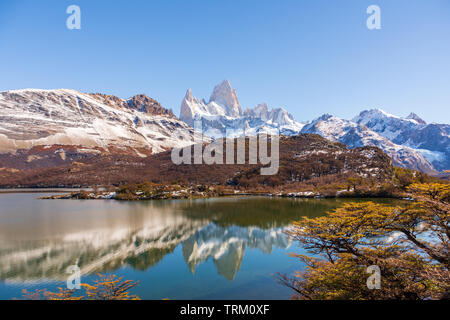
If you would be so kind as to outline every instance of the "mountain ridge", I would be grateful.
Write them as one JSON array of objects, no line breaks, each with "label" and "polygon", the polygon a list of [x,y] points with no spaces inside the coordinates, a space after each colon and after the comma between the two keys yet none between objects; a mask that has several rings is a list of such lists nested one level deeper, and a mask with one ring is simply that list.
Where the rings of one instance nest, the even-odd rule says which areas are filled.
[{"label": "mountain ridge", "polygon": [[315,133],[333,141],[338,141],[345,144],[351,148],[366,146],[376,146],[380,148],[389,155],[395,165],[421,171],[426,173],[433,174],[437,173],[429,161],[419,153],[411,148],[398,145],[385,138],[363,125],[347,120],[326,114],[312,121],[302,129],[301,133]]},{"label": "mountain ridge", "polygon": [[[198,142],[194,129],[152,98],[140,93],[124,100],[114,95],[96,93],[83,93],[70,89],[21,89],[0,92],[0,168],[3,172],[26,169],[49,168],[112,154],[121,154],[142,157],[146,157],[178,147],[183,147]],[[217,139],[231,132],[231,137],[250,136],[265,133],[292,136],[305,133],[316,133],[332,141],[344,143],[351,148],[376,145],[389,155],[394,164],[436,175],[438,170],[445,171],[450,165],[450,125],[427,123],[414,113],[405,118],[392,115],[380,109],[365,110],[350,121],[326,114],[306,123],[300,123],[283,108],[271,108],[264,102],[253,108],[244,108],[240,105],[236,91],[227,80],[214,88],[209,102],[192,96],[192,90],[188,89],[182,102],[185,106],[185,116],[191,120],[202,120],[203,134]],[[180,111],[180,118],[183,118],[183,107]]]},{"label": "mountain ridge", "polygon": [[434,166],[436,170],[443,171],[450,168],[450,125],[434,123],[427,123],[415,114],[411,113],[408,117],[404,118],[389,114],[379,109],[373,109],[362,112],[352,120],[359,124],[363,124],[373,131],[390,140],[394,143],[400,145],[413,149],[421,154]]},{"label": "mountain ridge", "polygon": [[[378,146],[390,156],[395,165],[421,171],[430,174],[435,175],[450,168],[450,125],[431,123],[427,123],[416,114],[412,112],[406,117],[395,116],[381,109],[370,109],[362,111],[351,120],[342,119],[328,114],[323,115],[313,120],[305,122],[297,122],[292,115],[282,108],[269,109],[266,103],[259,104],[254,108],[247,108],[238,116],[230,116],[221,106],[211,99],[207,104],[204,100],[193,97],[191,88],[181,103],[180,119],[192,125],[195,120],[202,120],[202,132],[215,138],[223,137],[227,135],[233,137],[255,135],[261,133],[292,135],[303,133],[316,133],[334,141],[338,141],[346,144],[351,147],[370,146]],[[235,101],[238,101],[236,90],[232,88],[229,82],[225,80],[219,86],[224,87],[235,96]]]},{"label": "mountain ridge", "polygon": [[[142,94],[134,96],[128,99],[121,99],[113,95],[93,94],[82,93],[72,89],[57,89],[53,90],[37,89],[22,89],[0,92],[0,153],[8,152],[13,153],[21,149],[28,150],[38,146],[50,146],[54,145],[73,146],[79,146],[87,150],[95,150],[100,148],[107,152],[111,147],[117,152],[132,153],[143,156],[177,147],[189,145],[194,136],[193,129],[175,117],[171,111],[164,108],[155,100]],[[186,139],[181,139],[171,134],[176,130],[184,130]]]}]

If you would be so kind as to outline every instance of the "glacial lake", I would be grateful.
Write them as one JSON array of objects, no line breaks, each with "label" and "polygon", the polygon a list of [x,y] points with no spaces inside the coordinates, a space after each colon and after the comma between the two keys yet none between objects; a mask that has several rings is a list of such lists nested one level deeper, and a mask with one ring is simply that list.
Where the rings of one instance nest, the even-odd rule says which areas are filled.
[{"label": "glacial lake", "polygon": [[[65,286],[67,277],[66,269],[72,265],[78,265],[82,272],[81,282],[91,283],[97,273],[111,273],[140,283],[132,292],[145,299],[290,299],[291,290],[278,283],[274,276],[277,272],[290,274],[304,267],[297,259],[290,257],[289,253],[306,253],[303,249],[286,237],[283,231],[294,221],[304,216],[318,217],[346,202],[364,200],[342,199],[301,199],[258,197],[240,197],[186,200],[166,200],[131,202],[108,200],[38,200],[49,193],[0,193],[0,299],[22,298],[22,289],[30,291],[47,288],[52,291]],[[393,199],[371,199],[376,202],[395,203]]]}]

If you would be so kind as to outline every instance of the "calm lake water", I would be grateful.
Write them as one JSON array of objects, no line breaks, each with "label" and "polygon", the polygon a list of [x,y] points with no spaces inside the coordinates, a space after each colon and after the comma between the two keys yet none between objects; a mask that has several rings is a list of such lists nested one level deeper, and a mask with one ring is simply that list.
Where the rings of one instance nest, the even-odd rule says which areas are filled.
[{"label": "calm lake water", "polygon": [[[82,269],[82,282],[92,282],[96,273],[113,273],[140,283],[132,292],[145,299],[289,299],[291,291],[277,282],[273,275],[278,272],[290,273],[303,268],[299,261],[289,256],[291,252],[306,253],[283,234],[284,229],[303,216],[316,217],[347,202],[360,200],[326,199],[291,199],[258,197],[132,202],[122,202],[110,200],[38,200],[44,193],[0,193],[0,299],[21,298],[22,289],[32,290],[45,288],[52,290],[65,285],[67,277],[66,270],[68,266],[77,265]],[[372,201],[390,203],[394,201],[377,199]]]}]

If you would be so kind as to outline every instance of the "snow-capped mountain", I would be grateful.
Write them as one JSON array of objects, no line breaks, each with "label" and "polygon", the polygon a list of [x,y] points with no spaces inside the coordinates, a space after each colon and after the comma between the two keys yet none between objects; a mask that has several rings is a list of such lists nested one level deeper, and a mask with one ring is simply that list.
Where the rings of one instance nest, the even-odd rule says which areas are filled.
[{"label": "snow-capped mountain", "polygon": [[362,124],[325,114],[304,126],[301,133],[316,133],[330,140],[343,143],[352,148],[364,146],[375,146],[380,148],[390,156],[393,161],[394,165],[405,167],[429,173],[436,173],[431,163],[417,151],[411,148],[393,143],[393,142],[368,128]]},{"label": "snow-capped mountain", "polygon": [[194,121],[201,120],[204,134],[216,138],[224,136],[232,137],[236,137],[244,135],[254,135],[260,133],[271,133],[280,131],[283,134],[291,134],[298,133],[304,125],[298,122],[285,110],[281,108],[276,108],[269,111],[267,104],[261,104],[253,109],[247,109],[243,111],[238,99],[235,89],[232,88],[229,82],[226,80],[214,88],[213,92],[208,102],[193,96],[189,88],[181,104],[180,115],[180,119],[184,121],[188,124],[194,126]]},{"label": "snow-capped mountain", "polygon": [[129,99],[121,99],[113,95],[88,94],[68,89],[47,90],[29,89],[0,92],[0,156],[14,154],[21,157],[24,168],[59,165],[68,161],[77,161],[87,155],[96,155],[118,153],[146,156],[176,147],[183,147],[199,141],[200,137],[194,133],[195,120],[201,120],[202,130],[205,135],[216,138],[224,136],[234,137],[255,135],[259,133],[279,133],[283,135],[294,135],[300,133],[317,133],[328,139],[345,143],[351,148],[366,145],[377,146],[389,154],[395,164],[433,174],[450,168],[450,125],[445,124],[427,123],[414,113],[404,118],[389,114],[380,109],[366,110],[351,120],[340,119],[329,115],[325,115],[307,123],[299,123],[283,108],[270,109],[265,103],[243,110],[236,92],[227,80],[215,87],[208,102],[193,96],[189,88],[181,104],[180,120],[156,101],[144,95],[137,95]]},{"label": "snow-capped mountain", "polygon": [[316,133],[328,139],[346,144],[351,148],[363,146],[377,146],[387,153],[392,159],[395,165],[423,171],[432,174],[436,174],[438,170],[444,170],[450,168],[450,125],[428,124],[417,115],[412,113],[406,118],[391,115],[380,109],[364,111],[352,120],[341,119],[330,115],[324,115],[312,121],[305,123],[298,122],[285,109],[279,108],[269,110],[267,104],[263,103],[254,108],[242,111],[236,92],[226,80],[214,88],[209,102],[194,97],[190,88],[186,94],[181,105],[180,119],[191,125],[197,120],[201,120],[203,134],[216,138],[224,136],[238,137],[255,135],[259,133],[279,133],[283,135],[293,135],[301,133]]},{"label": "snow-capped mountain", "polygon": [[[99,94],[87,94],[67,89],[47,90],[29,89],[0,92],[0,153],[14,153],[18,150],[34,148],[40,146],[47,149],[54,145],[69,146],[77,146],[80,152],[90,153],[121,152],[142,156],[163,151],[175,147],[182,147],[193,143],[193,129],[183,122],[177,119],[169,110],[165,109],[156,101],[144,95],[138,95],[128,99],[121,99],[115,96]],[[185,130],[184,138],[172,133],[177,129]]]},{"label": "snow-capped mountain", "polygon": [[378,109],[373,109],[362,112],[352,120],[358,124],[362,124],[386,138],[397,144],[409,147],[414,149],[430,161],[437,170],[445,170],[450,168],[450,125],[433,123],[429,124],[412,112],[408,117],[404,118],[389,114],[382,110]]},{"label": "snow-capped mountain", "polygon": [[359,115],[352,119],[353,122],[367,126],[367,127],[385,137],[396,143],[402,143],[406,142],[400,137],[403,135],[414,131],[425,126],[425,122],[416,115],[412,113],[407,118],[403,118],[392,115],[380,109],[363,110]]}]

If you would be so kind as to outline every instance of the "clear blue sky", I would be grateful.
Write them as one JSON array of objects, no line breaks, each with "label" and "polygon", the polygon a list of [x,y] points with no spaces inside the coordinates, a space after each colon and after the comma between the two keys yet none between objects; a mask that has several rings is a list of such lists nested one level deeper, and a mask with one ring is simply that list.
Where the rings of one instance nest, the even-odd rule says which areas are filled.
[{"label": "clear blue sky", "polygon": [[[253,107],[262,102],[284,107],[300,121],[309,120],[326,112],[349,119],[365,108],[380,107],[393,114],[406,116],[412,110],[428,121],[450,123],[450,0],[327,0],[150,0],[144,1],[66,0],[0,0],[0,90],[24,88],[71,88],[85,92],[103,92],[125,98],[138,93],[147,93],[178,114],[181,100],[190,86],[195,96],[208,99],[215,84],[227,78],[237,90],[242,106]],[[82,14],[82,30],[66,29],[66,7],[72,4],[80,5]],[[366,27],[366,8],[372,4],[380,5],[382,29],[370,31]]]}]

